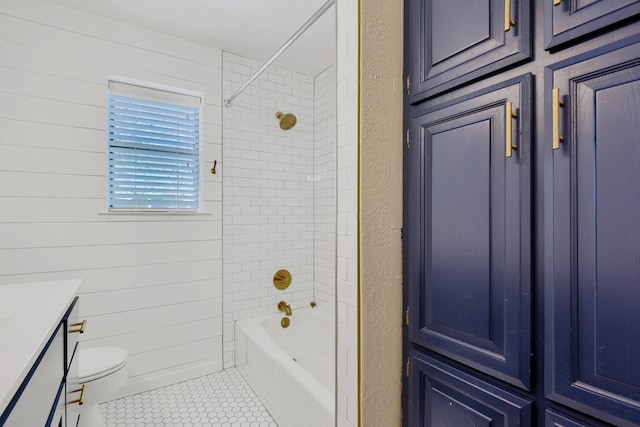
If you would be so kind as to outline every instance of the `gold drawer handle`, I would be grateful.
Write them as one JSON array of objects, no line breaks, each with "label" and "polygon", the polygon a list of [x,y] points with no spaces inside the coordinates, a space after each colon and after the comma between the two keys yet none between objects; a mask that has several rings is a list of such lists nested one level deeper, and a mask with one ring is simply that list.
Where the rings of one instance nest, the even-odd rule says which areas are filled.
[{"label": "gold drawer handle", "polygon": [[517,149],[517,145],[513,145],[512,130],[512,120],[518,116],[512,111],[512,102],[506,102],[506,127],[505,125],[506,131],[506,157],[508,158],[512,157],[512,150]]},{"label": "gold drawer handle", "polygon": [[80,392],[80,397],[77,399],[70,401],[69,400],[69,404],[79,403],[77,404],[82,405],[83,405],[85,396],[86,386],[84,383],[80,388],[71,391],[71,393],[75,393]]},{"label": "gold drawer handle", "polygon": [[552,146],[553,150],[557,150],[560,148],[560,144],[564,138],[560,134],[560,108],[563,104],[563,103],[560,97],[560,89],[556,87],[557,88],[553,88],[552,95]]},{"label": "gold drawer handle", "polygon": [[73,327],[77,327],[78,328],[70,329],[67,331],[70,333],[84,333],[84,331],[86,324],[87,320],[84,320],[81,322],[74,323],[69,326]]},{"label": "gold drawer handle", "polygon": [[504,30],[505,32],[510,31],[511,27],[516,25],[515,21],[511,19],[511,1],[513,0],[505,0],[505,5],[504,26]]},{"label": "gold drawer handle", "polygon": [[560,5],[562,2],[562,0],[553,0],[553,5],[556,6]]}]

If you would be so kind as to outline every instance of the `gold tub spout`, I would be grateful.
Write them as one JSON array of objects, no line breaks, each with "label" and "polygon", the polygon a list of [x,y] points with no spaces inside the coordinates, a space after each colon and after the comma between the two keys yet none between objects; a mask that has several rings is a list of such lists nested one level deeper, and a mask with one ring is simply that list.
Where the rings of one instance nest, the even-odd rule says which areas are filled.
[{"label": "gold tub spout", "polygon": [[284,301],[280,301],[278,304],[278,310],[285,313],[287,316],[291,316],[292,314],[291,306]]}]

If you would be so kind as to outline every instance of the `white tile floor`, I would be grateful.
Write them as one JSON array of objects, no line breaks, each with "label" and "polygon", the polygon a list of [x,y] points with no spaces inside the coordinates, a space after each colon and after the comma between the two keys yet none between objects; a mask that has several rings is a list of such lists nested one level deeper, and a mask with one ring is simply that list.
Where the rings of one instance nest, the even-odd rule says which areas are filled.
[{"label": "white tile floor", "polygon": [[278,427],[236,368],[232,368],[217,373],[120,399],[100,405],[107,427]]}]

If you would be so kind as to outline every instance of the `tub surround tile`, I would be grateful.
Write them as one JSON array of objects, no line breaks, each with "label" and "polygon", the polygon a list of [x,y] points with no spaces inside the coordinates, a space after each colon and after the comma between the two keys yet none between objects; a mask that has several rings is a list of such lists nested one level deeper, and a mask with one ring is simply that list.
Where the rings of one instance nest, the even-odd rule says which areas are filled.
[{"label": "tub surround tile", "polygon": [[314,154],[314,173],[313,177],[314,187],[314,298],[317,304],[317,308],[335,314],[336,260],[336,67],[333,65],[314,78],[314,133],[315,137]]},{"label": "tub surround tile", "polygon": [[[223,183],[223,306],[224,338],[223,359],[225,368],[235,366],[232,322],[277,311],[278,301],[285,300],[294,309],[307,307],[314,297],[315,252],[317,201],[314,194],[316,157],[314,93],[316,89],[315,78],[272,65],[249,87],[236,98],[229,108],[223,108],[224,139],[223,162],[225,166],[225,179]],[[262,62],[223,52],[223,96],[228,97],[261,66]],[[277,291],[272,284],[273,273],[282,268],[288,269],[293,275],[292,285],[286,291]],[[280,129],[275,115],[277,111],[296,114],[298,121],[294,128],[286,131]]]},{"label": "tub surround tile", "polygon": [[337,302],[341,315],[338,322],[338,351],[339,357],[337,367],[337,427],[353,427],[358,425],[357,360],[357,321],[353,321],[353,314],[358,311],[357,293],[358,281],[357,272],[358,246],[357,242],[358,212],[357,200],[358,180],[358,62],[359,51],[358,38],[359,9],[357,0],[336,0],[337,16],[337,121],[337,192],[338,196],[337,207],[337,249]]}]

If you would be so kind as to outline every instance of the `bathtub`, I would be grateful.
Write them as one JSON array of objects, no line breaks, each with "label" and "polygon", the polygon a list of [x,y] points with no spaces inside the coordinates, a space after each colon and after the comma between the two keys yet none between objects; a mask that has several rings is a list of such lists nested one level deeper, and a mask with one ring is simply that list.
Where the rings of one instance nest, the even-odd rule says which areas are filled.
[{"label": "bathtub", "polygon": [[284,315],[280,314],[237,321],[235,327],[235,343],[236,366],[263,403],[279,427],[335,427],[335,326],[333,316],[317,309],[317,308],[294,309],[289,328],[282,328],[280,322]]}]

